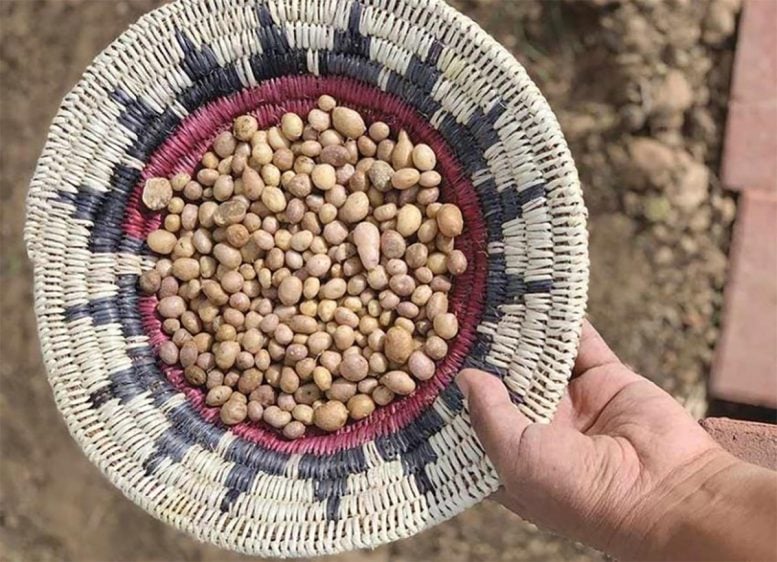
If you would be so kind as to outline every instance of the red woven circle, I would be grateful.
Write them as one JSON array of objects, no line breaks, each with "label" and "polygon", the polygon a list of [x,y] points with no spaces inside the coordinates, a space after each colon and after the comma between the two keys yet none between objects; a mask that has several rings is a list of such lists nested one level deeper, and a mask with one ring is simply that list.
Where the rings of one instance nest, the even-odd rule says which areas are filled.
[{"label": "red woven circle", "polygon": [[[180,172],[193,174],[201,158],[217,135],[228,128],[236,116],[250,112],[258,119],[261,129],[278,123],[282,114],[289,111],[305,115],[315,106],[317,97],[325,93],[333,96],[344,105],[357,109],[369,123],[378,120],[388,123],[393,130],[405,129],[415,142],[424,142],[434,149],[438,158],[438,169],[442,176],[441,195],[443,200],[454,202],[461,208],[465,221],[465,231],[456,241],[456,246],[466,254],[469,264],[468,270],[456,279],[450,298],[451,309],[459,319],[460,333],[449,345],[449,354],[439,363],[435,377],[419,385],[415,393],[376,410],[369,418],[350,424],[334,434],[312,434],[295,441],[287,441],[274,430],[251,422],[244,422],[231,428],[236,435],[280,452],[326,454],[357,446],[381,436],[398,431],[417,418],[452,381],[471,347],[484,305],[487,271],[487,238],[485,224],[475,190],[446,142],[415,109],[396,97],[356,80],[340,77],[298,76],[270,80],[257,87],[214,101],[191,114],[151,157],[129,201],[123,228],[125,235],[143,240],[150,231],[160,227],[162,216],[146,212],[140,201],[143,184],[149,177],[168,176]],[[164,372],[172,384],[185,395],[204,419],[218,424],[218,409],[205,406],[203,389],[189,386],[180,368],[164,366]],[[169,337],[161,331],[161,322],[155,313],[157,298],[152,296],[140,298],[139,310],[145,331],[155,349]]]}]

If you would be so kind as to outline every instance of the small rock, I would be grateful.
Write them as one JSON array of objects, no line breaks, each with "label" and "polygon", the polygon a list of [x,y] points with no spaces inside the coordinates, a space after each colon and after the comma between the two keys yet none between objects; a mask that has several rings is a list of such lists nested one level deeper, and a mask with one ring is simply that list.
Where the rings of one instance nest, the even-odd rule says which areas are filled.
[{"label": "small rock", "polygon": [[561,120],[562,128],[567,138],[572,139],[577,139],[582,138],[587,134],[596,129],[596,116],[585,113],[571,112],[562,116]]},{"label": "small rock", "polygon": [[629,145],[629,150],[632,166],[636,175],[633,182],[634,186],[639,188],[656,187],[661,187],[669,183],[671,176],[671,172],[676,163],[675,152],[661,143],[650,138],[634,138]]},{"label": "small rock", "polygon": [[703,39],[705,43],[712,45],[718,45],[723,42],[734,33],[736,21],[736,13],[738,9],[737,3],[726,1],[717,1],[710,4],[704,21],[704,26]]},{"label": "small rock", "polygon": [[690,236],[686,235],[680,239],[680,245],[684,252],[689,255],[693,255],[697,253],[698,249],[698,244],[694,238]]},{"label": "small rock", "polygon": [[654,116],[651,120],[651,130],[653,133],[653,139],[674,150],[683,150],[685,140],[681,131],[683,123],[683,116],[680,114],[665,114],[660,116]]},{"label": "small rock", "polygon": [[704,164],[691,160],[687,165],[676,183],[670,184],[666,191],[667,197],[672,206],[680,209],[685,212],[691,212],[697,209],[706,199],[708,195],[709,179],[709,172],[707,168]]},{"label": "small rock", "polygon": [[166,178],[156,177],[146,181],[142,194],[142,201],[149,210],[158,211],[164,209],[168,204],[172,198],[173,194],[173,190],[170,182]]},{"label": "small rock", "polygon": [[356,139],[365,133],[366,126],[360,114],[352,109],[344,107],[336,107],[332,113],[332,122],[336,130],[348,138]]},{"label": "small rock", "polygon": [[630,216],[636,216],[640,214],[642,205],[642,197],[633,191],[626,191],[623,195],[622,203],[625,213]]},{"label": "small rock", "polygon": [[718,127],[709,110],[705,108],[699,108],[693,110],[690,117],[691,130],[694,137],[703,140],[714,138],[718,133]]},{"label": "small rock", "polygon": [[632,14],[625,22],[623,32],[610,34],[615,42],[623,41],[623,45],[615,45],[618,50],[634,51],[638,53],[650,53],[655,47],[656,31],[643,16],[636,14]]},{"label": "small rock", "polygon": [[667,61],[670,65],[678,67],[686,66],[689,64],[690,56],[686,48],[676,45],[672,45],[667,47]]},{"label": "small rock", "polygon": [[655,263],[659,265],[666,265],[672,262],[673,258],[673,253],[672,249],[668,245],[659,247],[654,256]]},{"label": "small rock", "polygon": [[722,197],[717,205],[717,209],[720,215],[720,220],[722,223],[727,225],[733,222],[736,215],[736,203],[731,197]]},{"label": "small rock", "polygon": [[704,249],[704,263],[705,269],[710,275],[715,287],[721,288],[725,281],[725,277],[727,266],[727,258],[725,253],[720,249],[716,247],[710,247]]},{"label": "small rock", "polygon": [[693,92],[687,80],[682,72],[673,69],[669,71],[663,81],[655,90],[653,100],[653,113],[682,113],[690,107],[693,101]]},{"label": "small rock", "polygon": [[701,34],[701,25],[699,21],[696,17],[688,17],[683,20],[683,25],[670,25],[666,32],[667,43],[678,49],[689,50],[698,44]]},{"label": "small rock", "polygon": [[705,232],[709,228],[711,220],[709,208],[705,207],[702,207],[693,214],[688,223],[689,228],[694,232]]},{"label": "small rock", "polygon": [[651,222],[666,222],[671,213],[671,204],[666,197],[660,196],[650,196],[645,199],[643,211],[646,218]]},{"label": "small rock", "polygon": [[629,104],[621,108],[620,115],[623,122],[628,129],[632,131],[636,131],[640,129],[644,126],[646,119],[645,114],[641,106],[634,104]]},{"label": "small rock", "polygon": [[659,241],[666,243],[672,241],[674,241],[675,237],[674,233],[666,226],[662,224],[655,224],[651,229],[651,234]]}]

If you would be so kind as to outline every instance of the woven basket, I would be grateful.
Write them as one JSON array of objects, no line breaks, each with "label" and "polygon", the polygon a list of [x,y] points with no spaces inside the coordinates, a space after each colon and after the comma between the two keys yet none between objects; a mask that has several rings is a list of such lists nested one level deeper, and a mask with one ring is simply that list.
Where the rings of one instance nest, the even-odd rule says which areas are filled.
[{"label": "woven basket", "polygon": [[[453,375],[464,367],[477,367],[501,377],[519,408],[534,421],[549,421],[564,390],[576,352],[588,285],[586,216],[576,171],[553,113],[522,67],[473,22],[437,0],[181,0],[146,15],[96,59],[57,113],[31,185],[25,237],[35,274],[35,301],[43,354],[58,406],[78,444],[113,483],[145,510],[204,541],[246,553],[277,556],[309,556],[377,545],[406,537],[456,514],[495,491],[499,480],[475,437]],[[185,385],[180,370],[161,366],[154,351],[165,337],[154,314],[155,300],[136,291],[137,275],[154,264],[143,239],[160,221],[142,211],[138,197],[145,178],[193,170],[212,139],[237,115],[250,111],[267,127],[287,111],[307,112],[323,92],[360,111],[371,121],[379,118],[436,148],[445,197],[463,208],[467,228],[459,241],[472,266],[456,284],[451,302],[462,329],[435,376],[411,395],[334,434],[287,441],[254,424],[220,425],[217,411],[204,405],[202,391]]]}]

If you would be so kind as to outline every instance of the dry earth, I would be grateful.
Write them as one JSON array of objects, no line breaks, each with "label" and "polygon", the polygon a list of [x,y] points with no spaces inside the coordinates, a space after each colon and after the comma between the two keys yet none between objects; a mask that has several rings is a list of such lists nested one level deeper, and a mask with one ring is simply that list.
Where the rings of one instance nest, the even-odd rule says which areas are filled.
[{"label": "dry earth", "polygon": [[[634,367],[669,390],[698,415],[703,414],[706,377],[718,329],[730,225],[735,213],[735,202],[722,192],[717,177],[738,1],[653,0],[623,1],[457,0],[456,4],[516,54],[547,96],[564,129],[581,173],[591,217],[591,275],[590,316],[619,354]],[[156,0],[0,0],[0,92],[2,252],[1,270],[0,411],[2,460],[0,487],[0,559],[12,561],[220,561],[245,559],[194,541],[151,518],[120,495],[83,456],[69,436],[55,408],[40,357],[32,308],[31,272],[21,241],[25,192],[50,121],[62,96],[76,81],[88,62],[138,16],[162,3]],[[486,503],[414,538],[370,552],[338,557],[339,561],[602,560],[601,554],[539,531],[494,504]]]}]

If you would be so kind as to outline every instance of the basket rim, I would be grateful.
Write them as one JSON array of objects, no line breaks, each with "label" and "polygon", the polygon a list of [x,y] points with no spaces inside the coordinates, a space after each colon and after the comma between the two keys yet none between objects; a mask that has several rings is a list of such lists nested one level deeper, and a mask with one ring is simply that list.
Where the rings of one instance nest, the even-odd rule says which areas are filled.
[{"label": "basket rim", "polygon": [[[27,218],[24,235],[28,254],[34,266],[35,301],[39,335],[49,378],[53,388],[58,407],[65,418],[71,433],[88,456],[123,493],[155,517],[171,521],[162,516],[159,505],[155,505],[130,485],[93,446],[92,437],[71,424],[68,418],[67,390],[55,384],[58,368],[49,350],[54,345],[50,340],[50,321],[45,312],[51,306],[44,277],[55,253],[52,247],[60,241],[42,240],[38,230],[51,212],[49,205],[50,178],[59,176],[49,168],[61,155],[62,147],[57,135],[67,131],[72,115],[72,108],[99,86],[99,81],[116,60],[120,60],[131,44],[147,37],[156,28],[162,27],[186,9],[218,10],[227,4],[221,0],[179,0],[144,15],[94,59],[74,88],[66,95],[56,116],[36,168],[27,199]],[[576,171],[556,118],[545,99],[513,56],[469,18],[439,0],[400,0],[394,3],[397,12],[403,15],[414,9],[440,17],[449,28],[446,34],[469,38],[473,49],[487,50],[489,61],[511,76],[509,82],[522,88],[522,94],[531,104],[530,118],[535,120],[554,135],[554,150],[566,171],[564,178],[568,205],[574,209],[575,224],[570,227],[572,242],[578,260],[567,291],[583,298],[569,304],[569,322],[556,335],[559,347],[549,352],[558,354],[566,368],[571,369],[573,358],[568,350],[577,347],[584,313],[588,281],[587,241],[585,237],[585,210]],[[406,527],[380,542],[357,534],[348,540],[311,549],[303,545],[284,545],[285,550],[264,550],[244,541],[232,531],[224,532],[195,528],[193,523],[181,518],[172,521],[175,526],[199,538],[221,546],[252,554],[293,555],[327,554],[362,546],[374,546],[381,542],[407,536],[448,518],[483,498],[499,482],[489,462],[482,466],[481,487],[472,491],[470,496],[460,497],[418,528]],[[520,408],[537,421],[549,421],[562,394],[557,387],[561,383],[549,379],[535,379],[534,384],[556,386],[540,412],[524,405]],[[357,0],[366,7],[385,7],[384,0]],[[239,5],[255,5],[268,0],[242,0]],[[273,5],[283,4],[286,0],[277,0]]]}]

